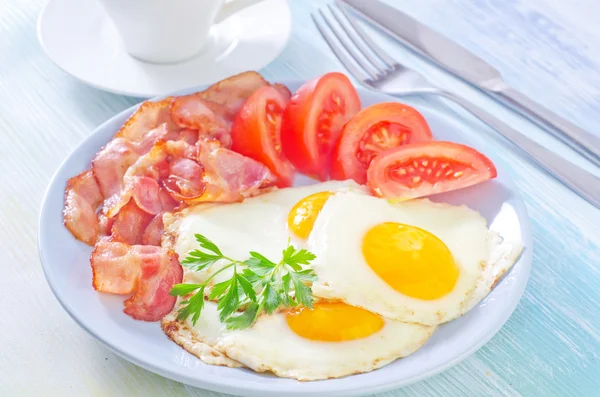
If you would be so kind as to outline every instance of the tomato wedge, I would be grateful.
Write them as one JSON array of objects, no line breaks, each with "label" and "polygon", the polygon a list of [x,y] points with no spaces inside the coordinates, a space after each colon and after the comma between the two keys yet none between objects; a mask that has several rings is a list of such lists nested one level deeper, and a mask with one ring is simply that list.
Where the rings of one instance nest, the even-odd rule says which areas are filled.
[{"label": "tomato wedge", "polygon": [[470,147],[452,142],[434,141],[404,145],[381,153],[370,163],[367,174],[368,184],[376,196],[399,200],[415,198],[454,190],[477,184],[496,177],[497,173],[495,166],[487,157]]},{"label": "tomato wedge", "polygon": [[238,113],[233,123],[231,132],[233,141],[232,150],[265,164],[279,179],[276,186],[283,187],[291,186],[294,175],[294,168],[282,151],[281,138],[281,130],[282,114],[287,104],[288,100],[277,87],[263,86],[253,93]]},{"label": "tomato wedge", "polygon": [[355,114],[361,109],[360,99],[356,90],[348,78],[340,73],[332,72],[309,81],[300,87],[292,97],[283,115],[282,130],[282,143],[284,152],[296,168],[304,174],[323,180],[327,179],[333,150],[339,138],[343,125]]},{"label": "tomato wedge", "polygon": [[372,160],[380,152],[406,144],[433,140],[430,128],[423,116],[415,109],[407,105],[395,102],[389,102],[373,105],[362,110],[351,119],[344,127],[334,155],[334,159],[331,168],[331,178],[339,180],[353,179],[360,184],[365,184],[367,180],[367,169]]}]

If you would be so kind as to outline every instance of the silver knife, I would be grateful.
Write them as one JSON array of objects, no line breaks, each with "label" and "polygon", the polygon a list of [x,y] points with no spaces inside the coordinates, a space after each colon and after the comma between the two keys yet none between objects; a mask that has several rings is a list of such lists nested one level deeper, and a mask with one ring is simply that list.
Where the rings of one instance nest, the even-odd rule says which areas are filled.
[{"label": "silver knife", "polygon": [[375,25],[415,52],[493,97],[499,100],[549,132],[554,136],[575,150],[595,165],[600,166],[600,138],[586,131],[542,106],[520,92],[508,86],[504,81],[500,72],[485,61],[454,42],[397,9],[377,0],[337,0],[349,6]]}]

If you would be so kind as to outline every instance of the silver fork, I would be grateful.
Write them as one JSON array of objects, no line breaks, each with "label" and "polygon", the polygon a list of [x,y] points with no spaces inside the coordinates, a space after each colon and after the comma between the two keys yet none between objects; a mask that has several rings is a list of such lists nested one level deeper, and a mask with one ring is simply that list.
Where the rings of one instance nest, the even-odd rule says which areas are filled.
[{"label": "silver fork", "polygon": [[339,7],[328,5],[332,17],[319,10],[320,18],[315,12],[311,15],[316,27],[339,60],[357,80],[371,89],[396,96],[423,95],[436,95],[451,100],[491,127],[526,153],[543,168],[566,186],[596,207],[600,209],[600,178],[575,165],[535,142],[492,115],[462,97],[434,86],[425,79],[422,75],[393,59],[375,43],[343,6]]}]

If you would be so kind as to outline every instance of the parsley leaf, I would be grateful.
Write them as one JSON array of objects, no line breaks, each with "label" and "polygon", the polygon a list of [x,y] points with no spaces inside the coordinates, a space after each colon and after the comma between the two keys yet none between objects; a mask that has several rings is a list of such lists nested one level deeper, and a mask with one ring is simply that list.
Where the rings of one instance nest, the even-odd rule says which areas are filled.
[{"label": "parsley leaf", "polygon": [[305,249],[295,250],[293,246],[289,245],[283,252],[283,262],[284,262],[295,270],[300,270],[300,268],[295,268],[295,266],[300,265],[307,265],[317,257],[314,254]]},{"label": "parsley leaf", "polygon": [[183,320],[187,318],[192,314],[192,321],[194,325],[195,325],[200,316],[202,310],[204,305],[204,286],[202,286],[197,293],[188,300],[182,302],[182,308],[178,312],[177,320]]},{"label": "parsley leaf", "polygon": [[203,286],[200,284],[175,284],[171,290],[169,295],[176,296],[184,296],[197,289],[201,288]]},{"label": "parsley leaf", "polygon": [[195,238],[201,247],[212,252],[218,256],[223,257],[223,255],[219,249],[214,243],[204,236],[200,234],[194,234]]},{"label": "parsley leaf", "polygon": [[279,306],[280,302],[279,296],[276,291],[272,284],[266,284],[261,295],[264,300],[264,304],[263,306],[265,310],[268,314],[272,314]]},{"label": "parsley leaf", "polygon": [[235,272],[233,276],[229,281],[227,292],[221,296],[218,302],[218,309],[220,313],[219,317],[222,323],[229,316],[237,311],[240,306],[240,298],[239,294],[237,274]]},{"label": "parsley leaf", "polygon": [[185,259],[181,261],[181,264],[195,271],[201,271],[206,269],[218,261],[225,258],[219,249],[214,243],[204,236],[200,234],[195,234],[195,240],[199,243],[200,247],[208,251],[212,252],[212,254],[199,250],[190,251]]},{"label": "parsley leaf", "polygon": [[256,294],[253,286],[251,282],[246,278],[245,278],[243,274],[238,274],[237,277],[239,284],[246,296],[248,298],[252,301],[256,301]]},{"label": "parsley leaf", "polygon": [[304,306],[311,308],[313,303],[312,290],[307,286],[303,282],[302,277],[295,273],[290,273],[291,277],[294,287],[295,296],[294,297],[297,303]]},{"label": "parsley leaf", "polygon": [[259,305],[255,302],[252,302],[242,313],[236,314],[229,317],[225,320],[228,329],[242,329],[250,327],[254,322],[258,316]]},{"label": "parsley leaf", "polygon": [[198,320],[204,306],[205,290],[216,276],[227,269],[233,269],[231,277],[212,286],[208,298],[217,301],[220,321],[226,324],[228,329],[243,329],[251,326],[262,312],[271,314],[281,307],[294,307],[298,305],[312,307],[313,301],[312,291],[309,284],[316,280],[316,274],[307,266],[316,256],[305,249],[297,249],[290,244],[282,251],[282,259],[277,263],[254,251],[249,252],[249,258],[244,261],[238,261],[228,257],[210,240],[201,234],[196,234],[195,237],[201,249],[191,251],[181,263],[194,271],[204,271],[221,259],[229,262],[213,273],[201,284],[175,284],[169,294],[175,296],[185,296],[196,291],[189,299],[182,301],[177,318],[183,320],[191,316],[193,325]]}]

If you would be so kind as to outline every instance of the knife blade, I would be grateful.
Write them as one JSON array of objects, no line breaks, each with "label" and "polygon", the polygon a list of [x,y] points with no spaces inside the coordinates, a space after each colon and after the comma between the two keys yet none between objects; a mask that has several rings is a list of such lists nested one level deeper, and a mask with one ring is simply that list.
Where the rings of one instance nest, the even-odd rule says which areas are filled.
[{"label": "knife blade", "polygon": [[544,129],[579,153],[595,165],[600,166],[600,138],[588,132],[554,113],[505,83],[500,72],[487,62],[456,43],[399,10],[378,0],[338,0],[338,2],[349,7],[370,22],[416,53],[477,88],[493,98],[500,101]]}]

